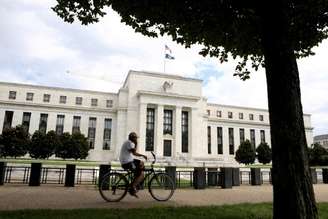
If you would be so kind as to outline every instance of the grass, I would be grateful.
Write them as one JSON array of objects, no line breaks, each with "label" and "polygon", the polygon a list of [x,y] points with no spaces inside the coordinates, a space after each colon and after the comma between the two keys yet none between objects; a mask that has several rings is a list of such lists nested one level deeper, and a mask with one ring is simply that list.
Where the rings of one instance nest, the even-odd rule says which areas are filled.
[{"label": "grass", "polygon": [[[220,219],[267,219],[272,218],[272,203],[262,203],[258,204],[247,204],[227,205],[219,206],[197,207],[158,207],[142,209],[85,209],[63,210],[49,210],[45,209],[39,210],[28,210],[6,211],[0,211],[0,219],[45,219],[43,218],[52,219],[90,219],[88,218],[97,219],[121,219],[119,218],[130,219],[142,218],[145,219],[157,219],[155,218],[166,219],[178,218],[181,219],[209,219],[213,218]],[[319,203],[319,214],[320,218],[328,218],[328,203]]]}]

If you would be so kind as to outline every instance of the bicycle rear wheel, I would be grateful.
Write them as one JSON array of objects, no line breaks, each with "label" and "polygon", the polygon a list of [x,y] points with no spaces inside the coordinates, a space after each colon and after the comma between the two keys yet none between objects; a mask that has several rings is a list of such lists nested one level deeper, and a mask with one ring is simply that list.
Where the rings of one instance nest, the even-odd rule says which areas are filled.
[{"label": "bicycle rear wheel", "polygon": [[101,182],[99,186],[99,191],[103,199],[107,201],[108,202],[117,202],[119,201],[126,195],[128,187],[128,182],[125,176],[119,173],[112,172],[105,175]]},{"label": "bicycle rear wheel", "polygon": [[148,185],[149,191],[151,195],[155,200],[160,201],[165,201],[169,200],[172,196],[174,192],[175,186],[173,181],[171,177],[168,175],[164,173],[157,173],[152,177]]}]

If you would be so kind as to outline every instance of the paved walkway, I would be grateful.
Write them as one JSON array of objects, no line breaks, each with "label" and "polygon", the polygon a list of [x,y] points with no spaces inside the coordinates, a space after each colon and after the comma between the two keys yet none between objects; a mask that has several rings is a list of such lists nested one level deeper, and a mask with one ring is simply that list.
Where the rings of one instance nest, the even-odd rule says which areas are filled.
[{"label": "paved walkway", "polygon": [[[171,200],[166,202],[158,202],[152,199],[148,191],[144,190],[138,193],[139,199],[127,195],[120,203],[108,203],[103,200],[95,187],[89,186],[79,186],[72,188],[66,188],[62,186],[47,185],[43,185],[39,187],[31,187],[24,185],[6,185],[0,187],[0,210],[29,209],[38,209],[42,208],[61,209],[88,208],[131,208],[160,206],[187,206],[217,205],[228,204],[243,203],[272,202],[272,186],[268,185],[256,186],[242,186],[231,189],[211,188],[203,190],[185,189],[180,189],[176,190]],[[322,184],[314,185],[317,202],[328,202],[328,185]]]}]

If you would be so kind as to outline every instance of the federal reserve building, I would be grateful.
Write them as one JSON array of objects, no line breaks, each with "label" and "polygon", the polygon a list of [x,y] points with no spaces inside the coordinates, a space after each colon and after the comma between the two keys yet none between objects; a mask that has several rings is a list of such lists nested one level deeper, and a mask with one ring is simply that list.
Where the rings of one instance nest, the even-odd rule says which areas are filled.
[{"label": "federal reserve building", "polygon": [[[193,166],[237,166],[234,155],[240,143],[248,139],[254,148],[262,142],[267,142],[270,146],[270,127],[268,110],[238,106],[224,105],[217,103],[209,103],[202,93],[202,80],[161,73],[138,71],[130,71],[118,93],[114,93],[34,85],[0,82],[0,131],[7,127],[12,127],[19,125],[25,126],[31,135],[37,130],[45,132],[55,130],[57,134],[80,132],[88,138],[90,150],[88,160],[103,162],[117,162],[122,143],[126,140],[129,133],[133,131],[138,134],[138,151],[150,156],[150,151],[154,151],[162,165]],[[312,144],[313,138],[311,123],[311,115],[304,114],[305,131],[308,145]]]}]

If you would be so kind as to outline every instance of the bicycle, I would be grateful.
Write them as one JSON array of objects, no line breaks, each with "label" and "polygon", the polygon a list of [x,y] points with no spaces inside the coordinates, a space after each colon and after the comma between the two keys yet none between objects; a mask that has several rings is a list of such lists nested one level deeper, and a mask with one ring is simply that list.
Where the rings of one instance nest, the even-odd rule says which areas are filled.
[{"label": "bicycle", "polygon": [[[99,185],[99,191],[103,199],[109,202],[118,202],[124,198],[127,193],[133,179],[133,177],[131,177],[134,173],[127,169],[127,173],[123,174],[118,172],[110,172],[105,174]],[[163,172],[155,172],[153,167],[156,162],[156,155],[152,152],[150,153],[153,155],[154,161],[152,161],[150,169],[145,169],[146,174],[142,183],[147,182],[146,179],[151,179],[148,182],[148,190],[151,195],[155,200],[160,201],[165,201],[169,200],[172,196],[174,192],[175,188],[175,184],[172,178],[167,174]]]}]

